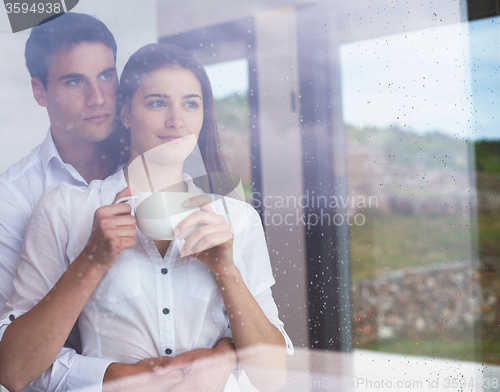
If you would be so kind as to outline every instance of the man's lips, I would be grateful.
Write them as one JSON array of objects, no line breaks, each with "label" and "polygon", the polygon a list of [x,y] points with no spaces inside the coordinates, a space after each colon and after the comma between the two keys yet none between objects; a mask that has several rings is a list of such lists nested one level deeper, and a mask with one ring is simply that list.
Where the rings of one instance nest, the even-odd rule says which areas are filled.
[{"label": "man's lips", "polygon": [[101,114],[96,114],[83,119],[86,121],[94,124],[98,124],[103,123],[107,121],[111,115],[112,114],[104,113],[99,113]]}]

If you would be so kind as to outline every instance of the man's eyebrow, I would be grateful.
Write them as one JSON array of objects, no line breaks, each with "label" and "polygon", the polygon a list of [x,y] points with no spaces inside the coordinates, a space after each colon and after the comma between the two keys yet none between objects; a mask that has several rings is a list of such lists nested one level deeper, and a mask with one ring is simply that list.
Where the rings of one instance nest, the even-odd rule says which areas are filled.
[{"label": "man's eyebrow", "polygon": [[71,73],[69,74],[67,74],[60,77],[59,80],[77,79],[81,79],[85,76],[83,74]]},{"label": "man's eyebrow", "polygon": [[[144,97],[144,99],[146,99],[152,97],[158,98],[162,98],[166,99],[171,97],[165,94],[150,94]],[[189,94],[182,97],[184,99],[192,98],[196,98],[203,99],[198,94]]]},{"label": "man's eyebrow", "polygon": [[111,67],[107,69],[106,69],[99,74],[100,75],[102,75],[108,73],[117,73],[116,69],[115,67]]},{"label": "man's eyebrow", "polygon": [[[70,73],[62,76],[61,76],[59,80],[82,79],[86,76],[83,74],[74,73]],[[108,73],[116,73],[116,68],[112,67],[111,67],[109,68],[108,68],[99,73],[99,75],[102,75]]]}]

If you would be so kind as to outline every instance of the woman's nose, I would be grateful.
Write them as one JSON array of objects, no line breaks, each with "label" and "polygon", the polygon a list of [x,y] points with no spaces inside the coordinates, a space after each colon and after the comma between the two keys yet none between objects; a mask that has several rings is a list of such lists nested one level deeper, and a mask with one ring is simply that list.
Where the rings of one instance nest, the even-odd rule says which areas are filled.
[{"label": "woman's nose", "polygon": [[169,113],[166,122],[166,126],[172,128],[176,129],[180,129],[183,125],[183,120],[181,114],[180,109],[175,107],[172,107],[169,111]]}]

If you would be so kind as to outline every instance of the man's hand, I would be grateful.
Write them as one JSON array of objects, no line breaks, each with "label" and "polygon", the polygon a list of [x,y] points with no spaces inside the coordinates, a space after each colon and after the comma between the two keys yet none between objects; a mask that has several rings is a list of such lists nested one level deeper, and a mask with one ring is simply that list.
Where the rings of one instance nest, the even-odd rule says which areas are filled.
[{"label": "man's hand", "polygon": [[134,376],[139,374],[151,372],[157,369],[162,369],[168,366],[170,362],[174,358],[168,357],[160,357],[156,358],[151,358],[142,360],[134,364],[111,363],[106,370],[103,381],[104,383],[122,378]]},{"label": "man's hand", "polygon": [[106,269],[110,269],[123,250],[131,247],[135,244],[136,226],[136,220],[131,214],[131,209],[130,205],[123,203],[114,204],[116,201],[124,197],[130,196],[130,189],[127,187],[116,195],[113,204],[101,207],[96,210],[91,234],[88,243],[83,252],[89,259],[94,260]]},{"label": "man's hand", "polygon": [[149,392],[204,392],[222,392],[232,371],[236,370],[237,362],[237,356],[230,338],[222,338],[213,349],[196,349],[182,354],[176,357],[163,357],[146,359],[134,364],[111,363],[106,372],[104,378],[103,392],[126,391],[134,392],[138,390]]},{"label": "man's hand", "polygon": [[184,373],[178,369],[174,369],[161,375],[154,374],[153,370],[157,368],[163,369],[173,359],[169,357],[161,357],[142,360],[135,364],[129,364],[113,363],[109,365],[104,377],[104,383],[102,389],[103,392],[135,392],[139,391],[150,392],[165,392],[169,391],[184,379]]},{"label": "man's hand", "polygon": [[173,357],[166,368],[154,370],[157,375],[168,374],[176,370],[181,370],[184,374],[184,379],[168,391],[175,392],[182,392],[186,391],[201,392],[223,392],[229,377],[236,368],[238,363],[236,353],[230,338],[222,338],[213,349],[196,349],[182,354],[174,358]]}]

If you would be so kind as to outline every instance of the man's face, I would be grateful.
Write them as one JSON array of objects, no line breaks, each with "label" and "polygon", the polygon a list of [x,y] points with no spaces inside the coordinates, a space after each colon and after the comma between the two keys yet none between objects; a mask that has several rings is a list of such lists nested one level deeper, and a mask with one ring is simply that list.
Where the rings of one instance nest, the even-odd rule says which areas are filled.
[{"label": "man's face", "polygon": [[95,143],[105,139],[112,133],[116,108],[115,101],[118,82],[113,51],[104,44],[99,42],[85,42],[73,46],[68,50],[60,50],[51,56],[46,89],[44,89],[39,80],[34,78],[32,82],[35,98],[40,105],[47,108],[52,130],[57,143],[69,146],[87,142]]}]

